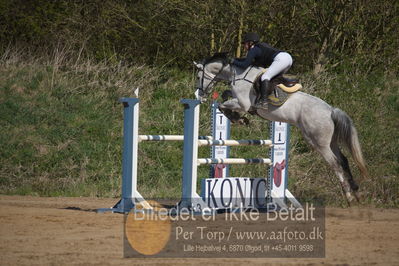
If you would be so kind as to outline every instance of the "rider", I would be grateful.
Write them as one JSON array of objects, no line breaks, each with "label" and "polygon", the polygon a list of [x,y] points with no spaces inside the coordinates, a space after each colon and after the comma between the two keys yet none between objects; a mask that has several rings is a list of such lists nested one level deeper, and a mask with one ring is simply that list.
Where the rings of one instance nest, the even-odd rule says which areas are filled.
[{"label": "rider", "polygon": [[248,51],[246,58],[233,59],[232,64],[242,68],[246,68],[252,65],[269,69],[261,75],[261,85],[260,90],[261,96],[256,106],[260,108],[267,108],[267,99],[272,91],[270,80],[279,74],[283,74],[287,72],[291,66],[293,61],[291,55],[286,52],[280,50],[272,47],[268,44],[260,41],[259,34],[252,32],[245,34],[244,39],[242,42],[246,51]]}]

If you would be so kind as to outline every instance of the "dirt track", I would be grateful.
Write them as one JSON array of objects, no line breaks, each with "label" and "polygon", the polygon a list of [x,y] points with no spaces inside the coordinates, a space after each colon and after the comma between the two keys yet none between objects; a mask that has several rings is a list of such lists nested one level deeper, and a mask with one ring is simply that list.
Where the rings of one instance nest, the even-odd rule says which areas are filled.
[{"label": "dirt track", "polygon": [[326,259],[277,259],[273,258],[249,259],[124,259],[122,242],[123,226],[123,216],[118,214],[98,214],[92,211],[97,208],[111,206],[117,201],[113,199],[77,198],[49,198],[10,196],[0,196],[0,260],[2,265],[46,265],[51,264],[114,265],[151,264],[221,264],[226,263],[235,265],[250,264],[259,264],[284,265],[288,264],[303,265],[341,265],[345,264],[354,265],[399,265],[399,210],[385,209],[328,209],[326,224]]}]

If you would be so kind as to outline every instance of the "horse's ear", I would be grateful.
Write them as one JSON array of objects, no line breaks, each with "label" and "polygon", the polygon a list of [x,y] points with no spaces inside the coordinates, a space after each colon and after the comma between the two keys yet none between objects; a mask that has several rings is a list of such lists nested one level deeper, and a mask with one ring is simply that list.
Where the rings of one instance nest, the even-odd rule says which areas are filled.
[{"label": "horse's ear", "polygon": [[198,62],[193,61],[194,64],[198,69],[203,70],[203,65],[200,63],[196,63]]}]

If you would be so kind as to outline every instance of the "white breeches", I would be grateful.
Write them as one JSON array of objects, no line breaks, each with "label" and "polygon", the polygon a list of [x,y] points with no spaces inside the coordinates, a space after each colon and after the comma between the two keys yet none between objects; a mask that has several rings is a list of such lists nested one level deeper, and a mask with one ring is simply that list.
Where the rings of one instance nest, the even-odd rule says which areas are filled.
[{"label": "white breeches", "polygon": [[274,59],[273,63],[271,64],[265,73],[261,76],[261,80],[271,80],[271,79],[279,74],[283,74],[287,72],[292,65],[293,61],[291,55],[286,52],[279,52]]}]

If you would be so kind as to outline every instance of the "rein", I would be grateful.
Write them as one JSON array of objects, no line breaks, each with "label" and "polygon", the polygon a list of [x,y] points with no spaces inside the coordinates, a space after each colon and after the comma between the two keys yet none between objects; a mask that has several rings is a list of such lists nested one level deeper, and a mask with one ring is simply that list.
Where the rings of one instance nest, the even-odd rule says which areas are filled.
[{"label": "rein", "polygon": [[[218,77],[218,76],[223,70],[226,65],[230,65],[231,67],[231,64],[229,64],[223,63],[223,65],[220,71],[216,74],[212,76],[211,74],[205,72],[205,69],[206,65],[204,65],[204,67],[202,71],[201,84],[203,85],[205,79],[210,80],[210,81],[206,87],[199,90],[208,95],[208,89],[213,82],[222,81],[216,78]],[[246,71],[244,76],[240,78],[236,79],[236,70],[233,66],[233,76],[231,80],[229,80],[232,85],[235,85],[236,80],[237,81],[245,81],[251,83],[249,84],[253,84],[256,82],[251,80],[247,79],[247,76],[253,67],[254,66],[250,66]]]},{"label": "rein", "polygon": [[234,78],[236,77],[236,71],[234,67],[233,70],[233,80],[231,81],[232,85],[236,85],[235,84],[236,81],[240,81],[242,80],[248,82],[252,84],[256,83],[255,82],[248,79],[247,80],[247,76],[253,67],[252,64],[248,69],[243,77],[238,79]]},{"label": "rein", "polygon": [[205,78],[209,80],[211,80],[210,81],[206,87],[200,89],[203,93],[207,94],[208,93],[208,89],[210,85],[214,82],[220,81],[221,80],[217,80],[217,76],[221,73],[226,65],[224,62],[223,65],[220,71],[212,77],[211,75],[205,72],[205,69],[206,65],[204,65],[202,72],[201,83],[202,87],[203,86]]}]

